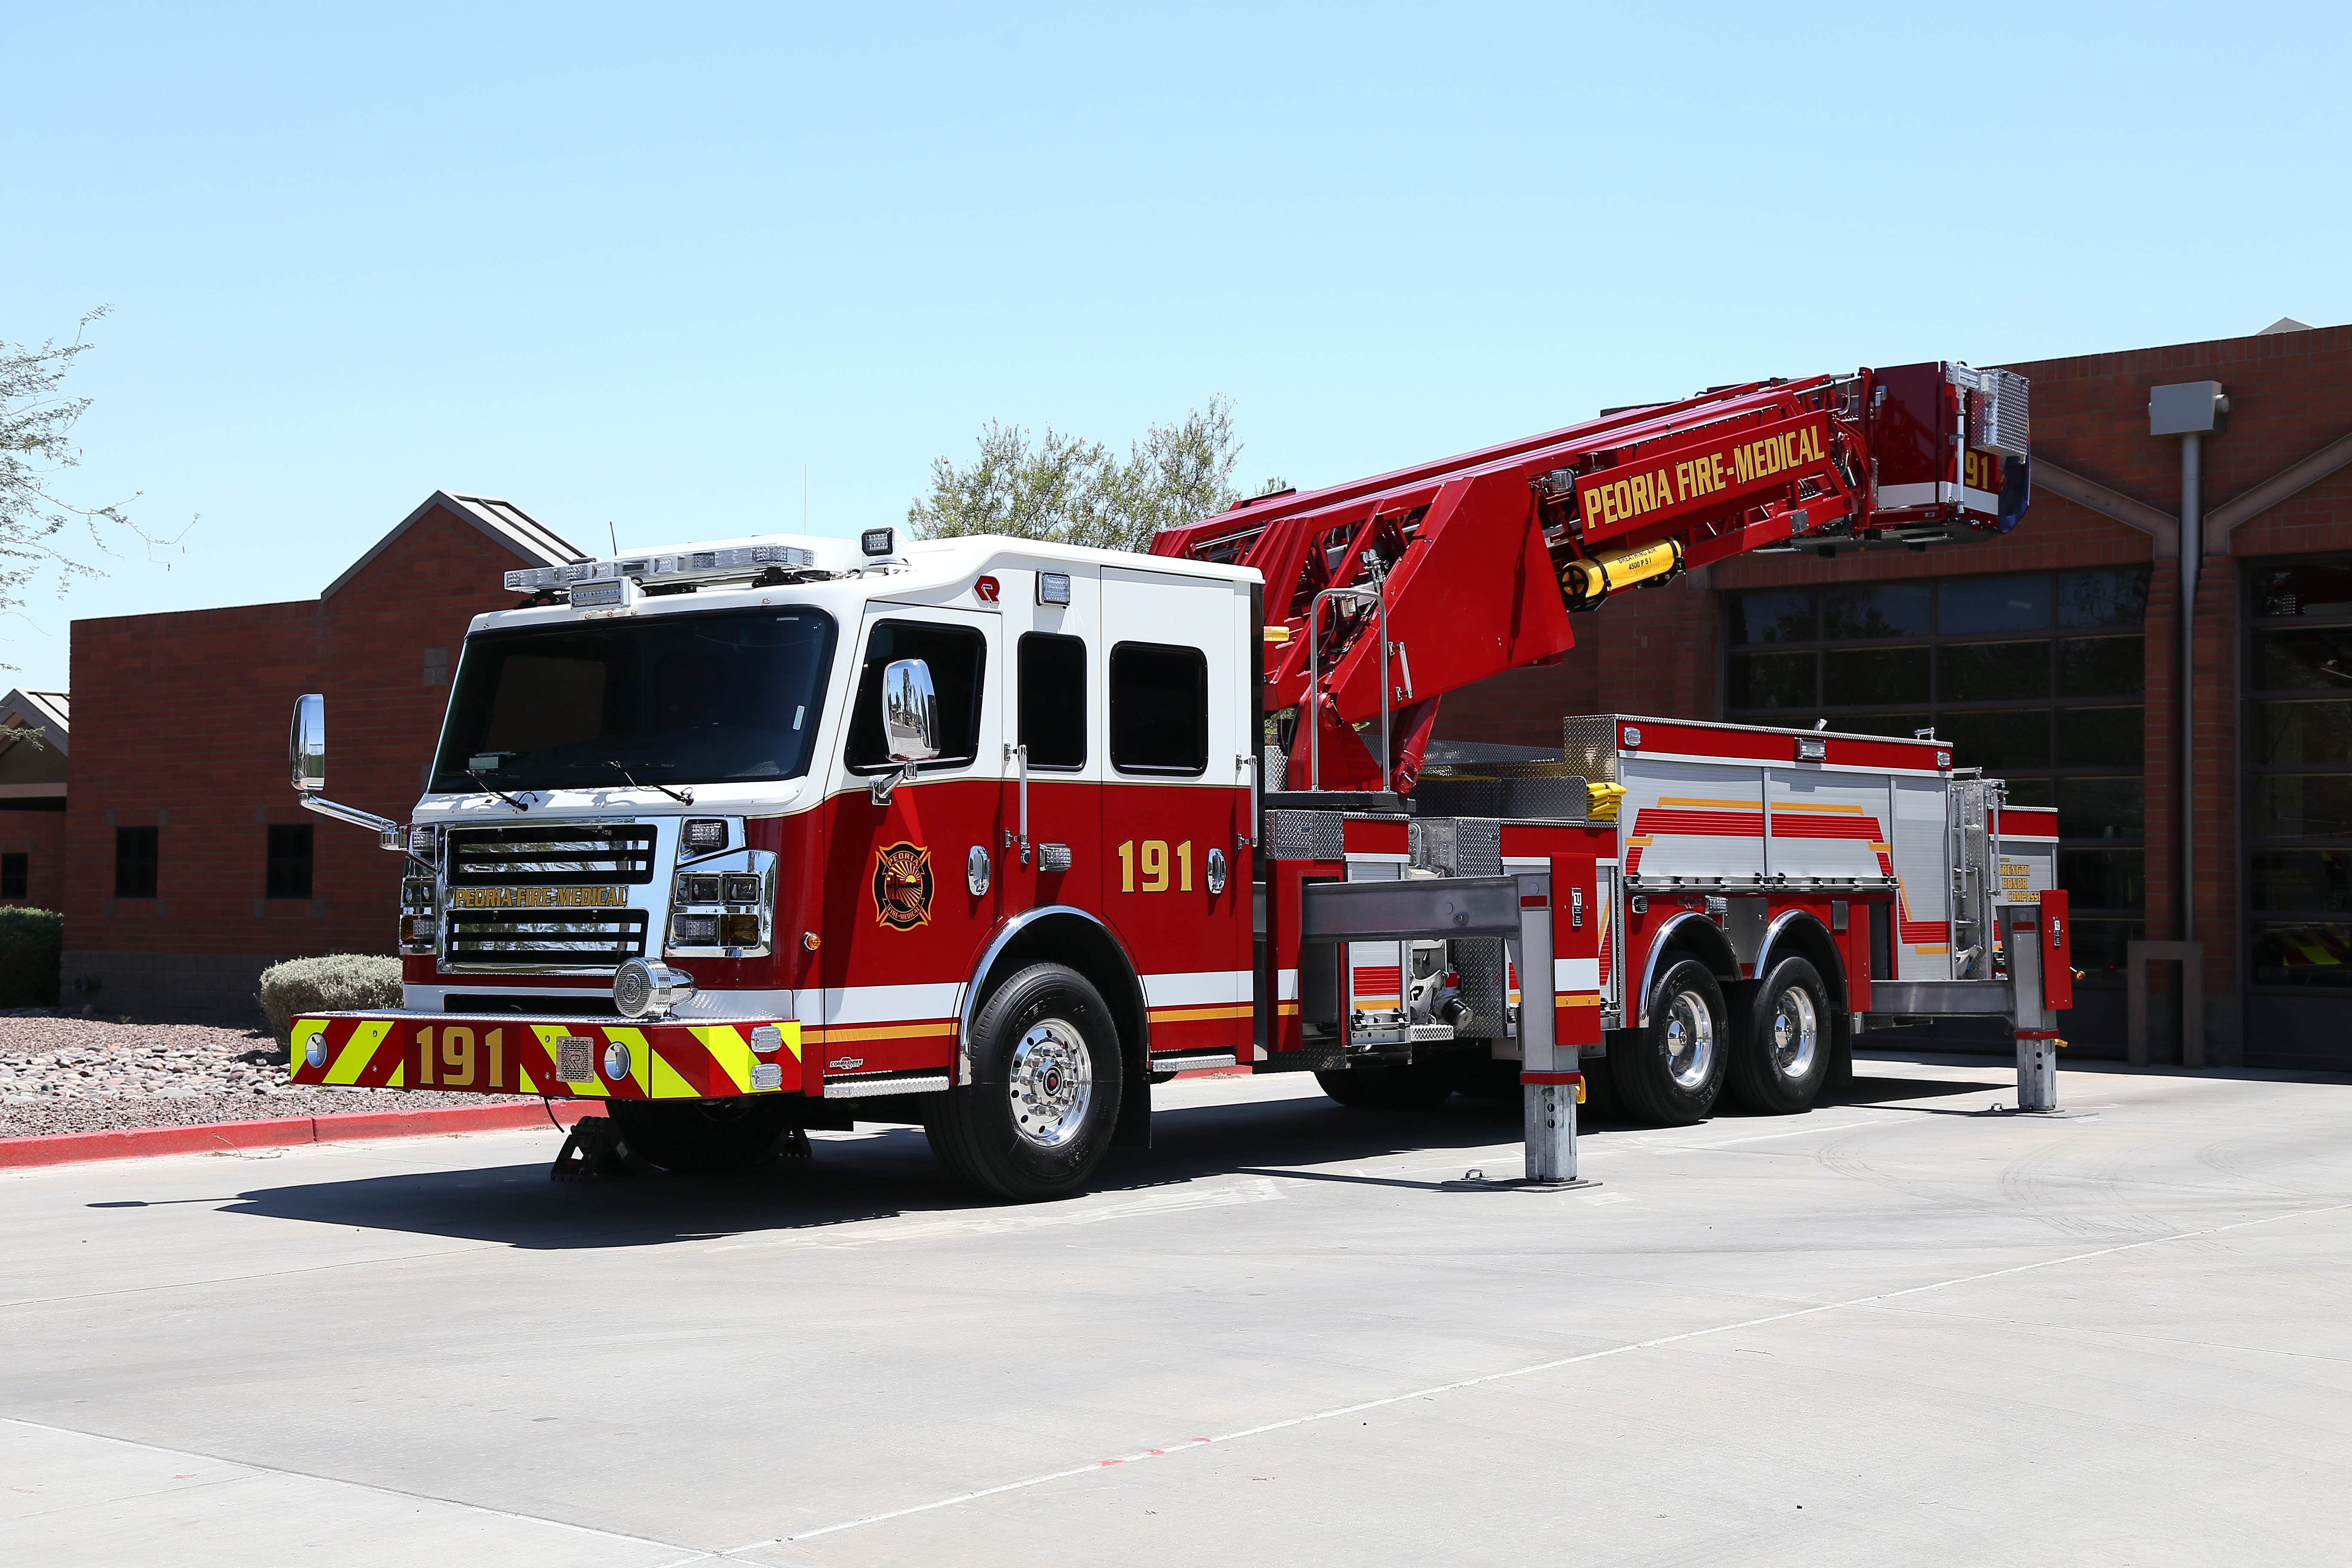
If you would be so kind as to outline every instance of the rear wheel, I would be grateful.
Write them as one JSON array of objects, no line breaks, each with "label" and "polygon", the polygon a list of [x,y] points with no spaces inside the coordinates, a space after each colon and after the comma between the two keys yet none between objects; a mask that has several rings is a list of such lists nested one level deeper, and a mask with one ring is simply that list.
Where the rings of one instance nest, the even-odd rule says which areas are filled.
[{"label": "rear wheel", "polygon": [[1727,1015],[1720,987],[1705,963],[1686,958],[1672,963],[1656,983],[1650,998],[1648,1027],[1630,1032],[1628,1047],[1622,1052],[1612,1048],[1610,1060],[1614,1086],[1628,1112],[1635,1118],[1662,1125],[1686,1125],[1705,1121],[1712,1112],[1724,1084],[1727,1059]]},{"label": "rear wheel", "polygon": [[747,1169],[770,1152],[792,1123],[791,1108],[782,1100],[762,1098],[709,1100],[609,1100],[606,1111],[631,1152],[656,1166],[675,1173],[722,1173]]},{"label": "rear wheel", "polygon": [[1374,1066],[1316,1072],[1317,1080],[1330,1099],[1350,1108],[1390,1110],[1425,1110],[1438,1106],[1454,1091],[1454,1084],[1442,1063],[1428,1063],[1405,1066]]},{"label": "rear wheel", "polygon": [[1818,1095],[1828,1070],[1830,1016],[1826,989],[1815,967],[1804,958],[1791,957],[1776,963],[1754,996],[1730,1063],[1728,1087],[1740,1106],[1763,1114],[1793,1114],[1809,1109]]},{"label": "rear wheel", "polygon": [[924,1127],[933,1152],[954,1181],[988,1195],[1022,1203],[1063,1196],[1082,1187],[1108,1150],[1125,1086],[1118,1037],[1108,1006],[1090,982],[1066,966],[1043,963],[1020,971],[989,997],[974,1021],[971,1037],[971,1082],[933,1097]]}]

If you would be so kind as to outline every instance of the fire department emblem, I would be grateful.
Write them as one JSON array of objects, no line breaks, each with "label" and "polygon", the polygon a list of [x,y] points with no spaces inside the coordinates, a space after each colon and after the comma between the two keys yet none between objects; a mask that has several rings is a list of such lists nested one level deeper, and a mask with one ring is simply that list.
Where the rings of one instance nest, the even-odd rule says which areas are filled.
[{"label": "fire department emblem", "polygon": [[903,931],[929,923],[934,889],[929,849],[903,841],[877,850],[877,861],[873,879],[873,894],[879,922]]}]

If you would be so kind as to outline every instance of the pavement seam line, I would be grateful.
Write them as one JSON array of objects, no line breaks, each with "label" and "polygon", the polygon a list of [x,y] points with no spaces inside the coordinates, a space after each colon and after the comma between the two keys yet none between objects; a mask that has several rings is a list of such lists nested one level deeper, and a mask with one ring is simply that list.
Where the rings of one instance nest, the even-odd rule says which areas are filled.
[{"label": "pavement seam line", "polygon": [[416,1491],[146,1442],[0,1415],[0,1423],[21,1428],[87,1439],[184,1458],[230,1466],[251,1473],[308,1479],[412,1501],[430,1501],[470,1512],[672,1552],[690,1553],[661,1567],[677,1568],[677,1563],[708,1561],[713,1554],[677,1543]]},{"label": "pavement seam line", "polygon": [[1389,1395],[1307,1415],[1087,1464],[724,1550],[717,1555],[727,1557],[820,1537],[1116,1468],[1386,1407],[1621,1355],[1841,1310],[1868,1307],[1916,1295],[2099,1258],[2174,1242],[2352,1208],[2347,1202],[2137,1240],[2021,1265],[1632,1342]]}]

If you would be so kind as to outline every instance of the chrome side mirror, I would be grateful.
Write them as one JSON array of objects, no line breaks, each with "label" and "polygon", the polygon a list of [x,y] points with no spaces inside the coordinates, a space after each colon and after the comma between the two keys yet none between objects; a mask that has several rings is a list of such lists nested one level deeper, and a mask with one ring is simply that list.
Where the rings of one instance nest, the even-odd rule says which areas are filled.
[{"label": "chrome side mirror", "polygon": [[925,660],[895,660],[885,668],[880,695],[882,725],[890,762],[898,765],[898,771],[875,779],[869,788],[874,804],[887,805],[898,785],[914,782],[919,764],[939,755],[934,689]]},{"label": "chrome side mirror", "polygon": [[306,795],[324,791],[325,724],[323,694],[300,695],[293,708],[289,741],[289,763],[292,787]]},{"label": "chrome side mirror", "polygon": [[883,723],[890,760],[899,763],[919,763],[935,759],[939,755],[934,688],[926,661],[919,660],[895,660],[886,668],[882,685]]}]

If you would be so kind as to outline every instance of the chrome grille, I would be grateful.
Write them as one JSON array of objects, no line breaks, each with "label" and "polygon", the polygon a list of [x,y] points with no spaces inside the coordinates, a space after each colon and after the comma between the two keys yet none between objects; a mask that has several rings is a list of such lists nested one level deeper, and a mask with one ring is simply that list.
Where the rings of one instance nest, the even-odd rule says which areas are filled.
[{"label": "chrome grille", "polygon": [[641,909],[605,908],[575,910],[457,909],[446,911],[446,959],[452,963],[573,968],[610,968],[645,954],[648,914]]},{"label": "chrome grille", "polygon": [[447,878],[451,887],[529,885],[561,886],[649,883],[653,879],[656,834],[652,826],[582,824],[451,830],[447,846]]}]

